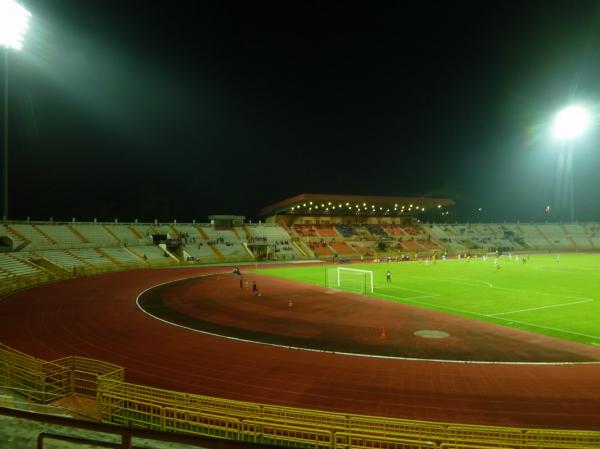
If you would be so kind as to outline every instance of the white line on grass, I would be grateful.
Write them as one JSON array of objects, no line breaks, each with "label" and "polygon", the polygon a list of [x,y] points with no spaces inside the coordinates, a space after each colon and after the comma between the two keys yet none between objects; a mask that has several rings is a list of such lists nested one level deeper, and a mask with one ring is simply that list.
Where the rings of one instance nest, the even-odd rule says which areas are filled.
[{"label": "white line on grass", "polygon": [[501,290],[527,294],[530,295],[534,294],[559,298],[579,300],[584,300],[593,301],[593,298],[581,297],[565,295],[556,294],[532,291],[502,287],[495,287],[496,289]]},{"label": "white line on grass", "polygon": [[466,284],[468,283],[472,283],[473,284],[478,285],[477,283],[485,284],[486,285],[490,288],[494,288],[494,285],[489,282],[477,279],[469,280],[458,278],[444,278],[444,279],[457,281],[461,281]]},{"label": "white line on grass", "polygon": [[399,298],[395,296],[378,293],[378,295],[385,296],[392,298],[423,305],[438,309],[441,309],[456,312],[463,314],[499,320],[512,323],[516,323],[530,327],[538,328],[542,329],[555,331],[567,334],[575,335],[593,339],[600,340],[600,336],[596,336],[567,330],[563,329],[540,325],[530,323],[507,318],[497,317],[493,315],[488,315],[456,308],[415,300],[417,299],[422,299],[418,297],[406,298]]},{"label": "white line on grass", "polygon": [[578,304],[593,302],[593,299],[589,299],[585,300],[566,303],[550,305],[530,308],[498,313],[490,314],[486,316],[495,317],[500,315],[504,315],[530,311],[550,308],[561,307]]},{"label": "white line on grass", "polygon": [[[384,289],[399,290],[406,291],[414,293],[418,293],[423,295],[440,296],[441,296],[441,294],[433,292],[411,289],[403,287],[399,287],[394,285],[387,285]],[[382,287],[378,287],[376,289],[378,290]]]},{"label": "white line on grass", "polygon": [[[492,286],[496,290],[500,290],[526,294],[531,295],[538,295],[554,297],[558,298],[591,301],[595,300],[592,298],[581,297],[575,296],[563,295],[551,293],[540,292],[504,287]],[[425,280],[430,281],[445,282],[454,283],[460,283],[465,285],[478,286],[471,281],[461,281],[453,280],[446,278],[431,278],[416,276],[406,276],[406,277]],[[481,282],[486,282],[484,281],[478,281]]]},{"label": "white line on grass", "polygon": [[572,331],[568,331],[563,329],[553,327],[534,324],[521,321],[505,318],[496,317],[492,317],[492,318],[505,321],[512,323],[516,323],[527,326],[532,327],[564,333],[581,336],[597,340],[600,340],[600,336],[596,336],[577,332]]},{"label": "white line on grass", "polygon": [[382,296],[402,301],[417,302],[415,301],[411,301],[417,299],[430,298],[437,297],[441,296],[439,294],[427,295],[418,296],[406,297],[402,297],[380,293],[376,292],[377,296]]},{"label": "white line on grass", "polygon": [[490,288],[494,287],[492,284],[486,281],[478,280],[463,280],[448,278],[429,278],[427,277],[415,276],[410,275],[405,277],[429,281],[445,282],[450,283],[462,284],[470,286],[481,286],[475,282],[477,282],[486,284]]},{"label": "white line on grass", "polygon": [[442,296],[438,294],[432,295],[403,298],[396,296],[390,295],[386,295],[381,293],[377,293],[377,295],[384,296],[395,299],[414,303],[424,305],[435,308],[447,310],[464,314],[474,315],[479,316],[485,317],[487,316],[476,312],[472,312],[452,307],[431,303],[420,301],[416,301],[416,299],[427,297],[437,297]]}]

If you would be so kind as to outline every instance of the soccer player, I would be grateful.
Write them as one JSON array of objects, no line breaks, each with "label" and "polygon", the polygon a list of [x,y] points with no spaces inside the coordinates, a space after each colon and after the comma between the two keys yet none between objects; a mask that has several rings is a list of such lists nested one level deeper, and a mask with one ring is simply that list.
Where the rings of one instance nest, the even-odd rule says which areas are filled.
[{"label": "soccer player", "polygon": [[388,270],[386,273],[386,283],[390,283],[392,282],[391,279],[391,272]]}]

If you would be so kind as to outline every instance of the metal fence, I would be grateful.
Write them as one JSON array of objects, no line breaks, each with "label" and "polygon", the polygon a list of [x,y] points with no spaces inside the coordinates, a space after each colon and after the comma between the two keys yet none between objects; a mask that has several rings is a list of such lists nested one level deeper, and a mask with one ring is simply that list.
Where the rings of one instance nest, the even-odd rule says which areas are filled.
[{"label": "metal fence", "polygon": [[51,362],[43,361],[0,344],[0,386],[26,395],[30,400],[45,403],[73,394],[97,399],[99,421],[131,428],[146,429],[176,434],[294,448],[319,449],[479,449],[501,448],[514,449],[554,448],[559,449],[600,448],[600,432],[465,425],[347,414],[238,401],[166,390],[124,382],[124,369],[112,364],[80,357],[68,357]]}]

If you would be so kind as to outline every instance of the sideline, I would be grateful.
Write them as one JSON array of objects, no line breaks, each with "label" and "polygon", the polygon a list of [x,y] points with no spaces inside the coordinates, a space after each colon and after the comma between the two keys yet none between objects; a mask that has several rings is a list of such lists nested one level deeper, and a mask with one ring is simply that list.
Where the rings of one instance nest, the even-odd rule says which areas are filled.
[{"label": "sideline", "polygon": [[490,317],[495,317],[501,315],[505,315],[517,313],[530,311],[539,310],[550,308],[561,307],[578,304],[593,302],[593,299],[589,299],[585,300],[566,303],[551,305],[536,307],[518,310],[505,312],[497,313],[486,315]]}]

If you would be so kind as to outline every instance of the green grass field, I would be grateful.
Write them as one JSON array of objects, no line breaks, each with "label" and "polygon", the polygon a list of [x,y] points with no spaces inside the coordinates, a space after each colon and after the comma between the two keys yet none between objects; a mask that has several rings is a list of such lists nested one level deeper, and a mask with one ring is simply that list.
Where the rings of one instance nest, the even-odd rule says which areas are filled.
[{"label": "green grass field", "polygon": [[[531,255],[525,264],[507,256],[499,257],[499,270],[494,264],[494,258],[465,260],[440,260],[436,263],[406,262],[355,264],[344,266],[349,268],[371,270],[374,274],[374,291],[370,296],[413,305],[446,313],[494,323],[589,344],[600,345],[600,254],[561,254],[559,259],[556,255]],[[316,285],[325,286],[327,268],[323,266],[299,266],[268,269],[261,269],[258,273]],[[386,283],[386,270],[392,273],[392,283]]]}]

